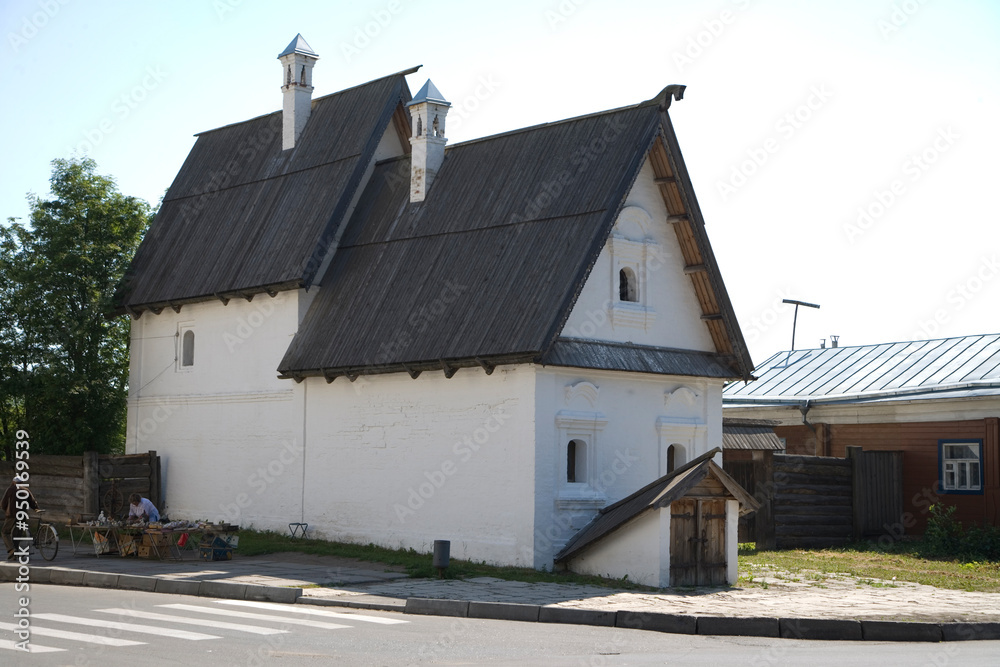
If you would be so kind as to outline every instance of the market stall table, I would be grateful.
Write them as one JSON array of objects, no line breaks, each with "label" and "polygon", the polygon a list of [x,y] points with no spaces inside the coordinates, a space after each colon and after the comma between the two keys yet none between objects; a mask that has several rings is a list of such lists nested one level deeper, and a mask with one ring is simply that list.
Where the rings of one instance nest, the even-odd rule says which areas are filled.
[{"label": "market stall table", "polygon": [[[98,524],[94,525],[82,523],[68,524],[74,556],[85,555],[90,551],[97,557],[119,551],[118,528],[112,524]],[[78,548],[88,543],[91,548],[88,552],[80,553]],[[81,531],[79,541],[75,536],[74,529]],[[89,543],[84,541],[87,536],[91,537]]]}]

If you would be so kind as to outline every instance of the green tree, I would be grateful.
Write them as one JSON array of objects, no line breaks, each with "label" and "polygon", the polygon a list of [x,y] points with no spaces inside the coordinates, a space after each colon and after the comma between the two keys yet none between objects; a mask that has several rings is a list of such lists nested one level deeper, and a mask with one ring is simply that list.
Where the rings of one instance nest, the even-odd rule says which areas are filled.
[{"label": "green tree", "polygon": [[152,212],[147,202],[121,194],[112,178],[98,174],[93,159],[53,160],[50,200],[30,195],[30,227],[13,220],[0,233],[0,295],[3,299],[0,328],[0,427],[9,459],[13,432],[22,428],[30,433],[33,453],[79,454],[90,449],[105,453],[124,450],[128,370],[129,320],[124,316],[112,316],[112,296],[151,219]]}]

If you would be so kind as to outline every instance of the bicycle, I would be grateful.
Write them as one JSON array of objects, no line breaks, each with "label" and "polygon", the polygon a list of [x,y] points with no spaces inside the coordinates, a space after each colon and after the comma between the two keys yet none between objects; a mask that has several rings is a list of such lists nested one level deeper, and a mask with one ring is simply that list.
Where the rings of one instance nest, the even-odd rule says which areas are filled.
[{"label": "bicycle", "polygon": [[[29,531],[29,535],[33,535],[32,545],[41,555],[46,561],[50,561],[54,559],[58,553],[59,543],[59,536],[53,524],[42,521],[41,517],[37,515],[28,519]],[[37,524],[33,530],[31,528],[32,521]],[[45,510],[39,510],[37,514],[41,514]]]}]

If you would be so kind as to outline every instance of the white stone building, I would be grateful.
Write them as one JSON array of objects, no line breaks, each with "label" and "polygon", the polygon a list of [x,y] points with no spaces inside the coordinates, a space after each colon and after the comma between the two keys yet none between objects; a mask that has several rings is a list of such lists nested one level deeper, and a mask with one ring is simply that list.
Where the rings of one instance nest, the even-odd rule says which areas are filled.
[{"label": "white stone building", "polygon": [[450,539],[452,557],[542,568],[596,512],[721,443],[722,387],[727,379],[748,378],[752,368],[666,111],[680,86],[638,105],[446,146],[447,101],[429,81],[412,100],[403,73],[312,100],[314,53],[299,35],[281,55],[284,111],[202,133],[173,183],[119,293],[120,310],[133,316],[127,451],[156,450],[163,458],[166,510],[171,517],[219,518],[284,532],[289,522],[308,522],[313,536],[429,551],[433,539]]}]

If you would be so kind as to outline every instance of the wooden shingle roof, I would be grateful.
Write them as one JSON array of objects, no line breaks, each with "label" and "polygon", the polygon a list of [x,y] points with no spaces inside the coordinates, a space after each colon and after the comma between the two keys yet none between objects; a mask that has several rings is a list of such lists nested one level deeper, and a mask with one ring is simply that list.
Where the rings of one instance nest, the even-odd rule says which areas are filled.
[{"label": "wooden shingle roof", "polygon": [[132,312],[224,296],[237,296],[309,285],[325,254],[370,161],[378,141],[399,106],[410,99],[404,72],[314,100],[311,115],[294,149],[282,151],[282,116],[279,112],[202,133],[168,191],[156,217],[137,252],[115,299],[120,309]]},{"label": "wooden shingle roof", "polygon": [[[661,157],[661,168],[671,174],[672,200],[665,191],[664,200],[684,213],[682,225],[674,225],[695,262],[708,267],[696,280],[718,273],[700,219],[679,153],[669,159],[664,110],[656,101],[450,146],[426,201],[409,203],[409,163],[406,157],[380,163],[357,206],[318,295],[278,369],[283,377],[325,376],[329,379],[373,373],[443,369],[447,375],[464,366],[528,362],[684,375],[747,378],[752,367],[722,283],[704,282],[702,303],[718,353],[709,355],[657,348],[623,350],[604,343],[557,339],[607,238],[630,189],[648,155]],[[728,308],[727,320],[715,314]]]}]

